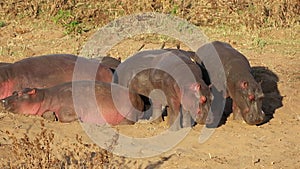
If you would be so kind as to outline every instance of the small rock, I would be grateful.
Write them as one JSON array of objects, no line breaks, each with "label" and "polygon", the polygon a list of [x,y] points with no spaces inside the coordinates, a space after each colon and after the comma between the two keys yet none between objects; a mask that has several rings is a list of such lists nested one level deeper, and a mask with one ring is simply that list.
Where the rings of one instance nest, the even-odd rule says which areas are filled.
[{"label": "small rock", "polygon": [[259,158],[253,161],[254,166],[255,164],[260,162],[260,159]]},{"label": "small rock", "polygon": [[299,121],[300,119],[300,115],[297,115],[297,117],[296,121]]}]

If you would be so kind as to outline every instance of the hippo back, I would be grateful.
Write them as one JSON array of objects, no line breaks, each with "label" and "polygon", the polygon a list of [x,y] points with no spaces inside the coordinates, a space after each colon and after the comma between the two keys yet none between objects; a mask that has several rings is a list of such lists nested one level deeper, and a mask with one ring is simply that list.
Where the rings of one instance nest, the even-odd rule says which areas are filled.
[{"label": "hippo back", "polygon": [[[178,82],[184,83],[187,81],[201,81],[202,77],[202,73],[200,68],[191,60],[189,56],[193,55],[193,52],[189,52],[181,50],[175,49],[169,49],[165,50],[155,50],[143,51],[138,53],[127,59],[117,67],[116,71],[114,75],[114,82],[124,86],[128,86],[132,78],[140,72],[147,69],[158,69],[168,73]],[[187,76],[187,72],[193,75],[192,77]]]}]

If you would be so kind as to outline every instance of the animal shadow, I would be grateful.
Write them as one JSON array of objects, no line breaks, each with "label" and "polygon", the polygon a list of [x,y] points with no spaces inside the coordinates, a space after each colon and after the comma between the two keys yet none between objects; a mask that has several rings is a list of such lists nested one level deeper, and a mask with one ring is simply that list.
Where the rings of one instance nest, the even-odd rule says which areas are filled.
[{"label": "animal shadow", "polygon": [[262,89],[264,94],[264,97],[262,101],[262,109],[264,112],[266,116],[263,122],[258,125],[264,124],[270,121],[274,116],[273,116],[276,110],[277,109],[283,106],[282,101],[283,99],[278,88],[278,83],[279,79],[277,75],[266,67],[262,66],[256,66],[251,68],[251,72],[256,81],[261,84]]}]

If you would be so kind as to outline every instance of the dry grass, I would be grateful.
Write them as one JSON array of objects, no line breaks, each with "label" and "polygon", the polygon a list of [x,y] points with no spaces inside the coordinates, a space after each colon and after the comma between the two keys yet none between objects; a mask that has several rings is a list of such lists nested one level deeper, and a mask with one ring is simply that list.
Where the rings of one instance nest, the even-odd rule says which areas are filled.
[{"label": "dry grass", "polygon": [[25,18],[51,18],[56,22],[65,26],[66,33],[87,31],[96,27],[102,26],[112,20],[125,15],[143,12],[160,12],[181,17],[198,26],[205,26],[228,25],[236,27],[245,27],[249,29],[255,29],[265,27],[289,27],[300,23],[300,0],[273,0],[267,0],[263,1],[257,0],[252,1],[248,0],[240,0],[242,1],[230,0],[226,1],[220,0],[199,0],[201,1],[189,0],[182,1],[176,0],[151,0],[153,1],[145,0],[132,1],[130,0],[114,0],[110,1],[104,0],[98,1],[76,0],[57,0],[53,1],[48,0],[38,1],[34,0],[24,1],[7,0],[0,3],[2,9],[0,15],[1,19],[18,17]]},{"label": "dry grass", "polygon": [[9,139],[13,143],[8,145],[11,152],[8,158],[0,159],[0,167],[3,168],[88,168],[92,167],[103,168],[106,166],[110,165],[110,160],[112,158],[112,154],[107,151],[100,148],[94,144],[87,144],[83,143],[82,138],[78,136],[76,138],[77,142],[67,146],[64,146],[62,142],[62,144],[55,144],[54,141],[55,134],[47,129],[41,126],[41,131],[32,139],[25,133],[23,137],[19,138],[12,133],[8,131],[5,131]]}]

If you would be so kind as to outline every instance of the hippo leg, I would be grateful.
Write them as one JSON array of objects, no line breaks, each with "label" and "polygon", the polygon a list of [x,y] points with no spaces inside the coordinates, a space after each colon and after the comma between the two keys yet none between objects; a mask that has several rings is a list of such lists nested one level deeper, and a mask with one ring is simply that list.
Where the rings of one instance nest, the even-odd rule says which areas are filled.
[{"label": "hippo leg", "polygon": [[243,120],[243,119],[240,108],[238,108],[238,107],[233,101],[233,108],[232,106],[233,114],[233,120]]},{"label": "hippo leg", "polygon": [[171,131],[176,131],[180,129],[181,129],[180,118],[180,102],[176,101],[176,99],[171,99],[171,101],[169,103],[170,106],[168,110],[170,110],[168,114],[169,118],[168,119],[168,126],[169,126]]},{"label": "hippo leg", "polygon": [[183,128],[189,127],[193,127],[192,126],[194,123],[194,119],[193,121],[192,117],[188,111],[186,110],[181,106],[180,117],[181,121],[180,119]]},{"label": "hippo leg", "polygon": [[162,120],[162,104],[155,102],[153,102],[152,112],[152,116],[150,120],[150,121],[155,124],[160,124],[158,123],[162,122],[163,118]]},{"label": "hippo leg", "polygon": [[77,114],[74,111],[74,110],[66,108],[62,108],[60,112],[59,113],[55,113],[56,115],[56,116],[60,122],[64,122],[68,123],[69,122],[75,121],[79,118],[77,118]]},{"label": "hippo leg", "polygon": [[163,91],[159,89],[155,89],[150,92],[149,96],[152,100],[153,104],[152,103],[153,108],[152,121],[152,122],[157,124],[163,121],[162,113],[163,103],[165,107],[166,99],[166,97]]},{"label": "hippo leg", "polygon": [[48,112],[43,113],[42,117],[47,120],[50,121],[57,121],[58,120],[54,112],[50,111],[46,111]]},{"label": "hippo leg", "polygon": [[[137,121],[141,119],[145,116],[144,113],[145,112],[141,112],[135,108],[132,108],[130,112],[130,114],[129,112],[125,118],[124,116],[124,119],[118,124],[133,124],[137,122]],[[140,109],[142,109],[141,107]]]}]

